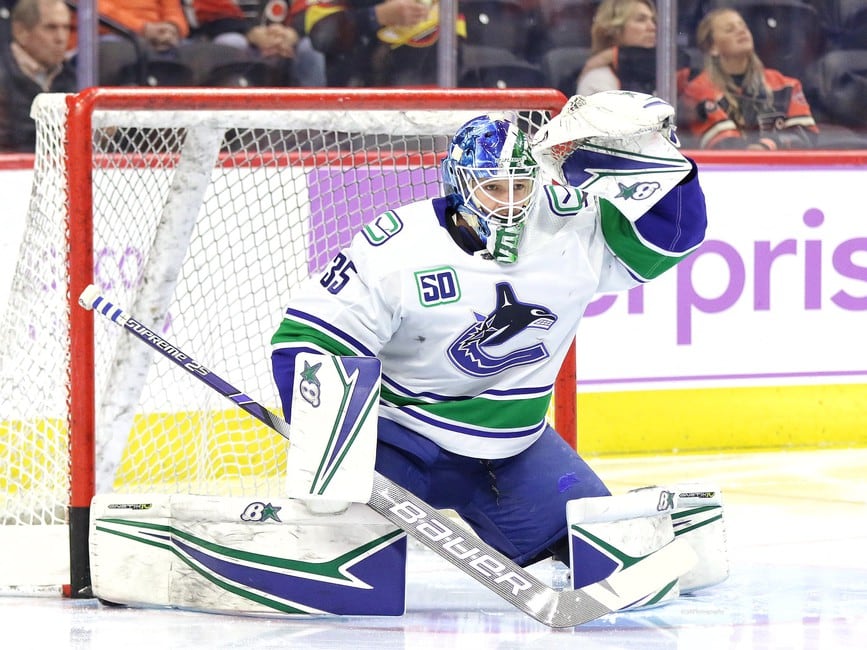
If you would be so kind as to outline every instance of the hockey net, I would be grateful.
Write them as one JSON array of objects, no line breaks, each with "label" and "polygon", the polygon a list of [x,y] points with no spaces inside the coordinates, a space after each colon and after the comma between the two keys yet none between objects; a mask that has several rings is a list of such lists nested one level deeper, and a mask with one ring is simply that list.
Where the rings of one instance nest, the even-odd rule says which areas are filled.
[{"label": "hockey net", "polygon": [[[111,324],[76,306],[78,294],[93,281],[107,297],[268,407],[279,412],[279,400],[270,374],[269,341],[294,286],[327,263],[363,223],[390,207],[441,193],[439,164],[451,133],[469,118],[484,112],[508,112],[531,133],[566,101],[557,91],[369,91],[92,89],[78,95],[42,95],[33,106],[39,135],[27,224],[0,334],[0,539],[35,549],[36,567],[23,563],[17,552],[0,561],[0,590],[56,592],[56,564],[61,565],[69,595],[87,595],[87,520],[91,495],[100,491],[252,495],[264,497],[281,493],[287,445],[269,430]],[[557,429],[575,435],[574,413],[561,402]],[[567,374],[558,395],[575,398],[574,378]]]}]

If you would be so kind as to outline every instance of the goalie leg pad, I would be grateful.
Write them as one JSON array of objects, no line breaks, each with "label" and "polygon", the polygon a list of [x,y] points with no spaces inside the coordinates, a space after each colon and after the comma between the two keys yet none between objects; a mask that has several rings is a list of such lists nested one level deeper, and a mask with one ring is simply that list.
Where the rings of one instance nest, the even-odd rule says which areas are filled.
[{"label": "goalie leg pad", "polygon": [[672,487],[678,496],[678,506],[671,516],[674,528],[675,536],[688,542],[698,557],[698,561],[694,567],[680,578],[680,593],[687,593],[717,584],[728,578],[730,571],[728,558],[726,529],[723,514],[723,504],[721,492],[718,487],[699,484],[683,484]]},{"label": "goalie leg pad", "polygon": [[[605,578],[634,564],[673,541],[675,537],[671,516],[676,506],[676,494],[663,488],[618,496],[586,498],[570,501],[567,505],[567,514],[572,572],[572,586],[576,589]],[[674,580],[656,592],[650,593],[625,609],[660,605],[679,596],[678,580]]]},{"label": "goalie leg pad", "polygon": [[406,534],[365,505],[352,504],[342,515],[312,515],[301,501],[288,499],[145,494],[103,494],[92,499],[89,548],[93,591],[98,598],[112,603],[141,607],[166,607],[217,613],[279,616],[329,613],[344,615],[403,615],[405,607]]}]

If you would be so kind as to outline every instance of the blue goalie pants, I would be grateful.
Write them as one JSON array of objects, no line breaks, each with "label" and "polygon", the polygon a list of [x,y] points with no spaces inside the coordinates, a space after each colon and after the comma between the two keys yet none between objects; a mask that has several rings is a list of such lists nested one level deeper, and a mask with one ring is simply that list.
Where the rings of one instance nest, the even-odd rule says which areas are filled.
[{"label": "blue goalie pants", "polygon": [[466,457],[446,451],[431,441],[385,418],[379,418],[376,470],[436,508],[454,510],[487,543],[520,565],[527,566],[550,555],[548,548],[565,545],[567,537],[566,504],[569,500],[594,496],[609,496],[610,492],[584,460],[549,426],[535,443],[521,453],[508,458],[490,460]]}]

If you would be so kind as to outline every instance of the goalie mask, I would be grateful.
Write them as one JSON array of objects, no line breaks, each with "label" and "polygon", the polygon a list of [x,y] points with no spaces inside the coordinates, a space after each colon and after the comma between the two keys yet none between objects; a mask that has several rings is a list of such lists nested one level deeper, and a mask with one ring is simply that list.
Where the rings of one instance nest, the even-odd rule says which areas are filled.
[{"label": "goalie mask", "polygon": [[539,166],[531,154],[526,136],[513,124],[505,120],[481,116],[471,120],[461,127],[452,139],[449,152],[442,164],[444,190],[448,193],[459,195],[461,202],[458,211],[496,262],[513,264],[517,259],[518,247],[526,221],[537,196],[537,180]]}]

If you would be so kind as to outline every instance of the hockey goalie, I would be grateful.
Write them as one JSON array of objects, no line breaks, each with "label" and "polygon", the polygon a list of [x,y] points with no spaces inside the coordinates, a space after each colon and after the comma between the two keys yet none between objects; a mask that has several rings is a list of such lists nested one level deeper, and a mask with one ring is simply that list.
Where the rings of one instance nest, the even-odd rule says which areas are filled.
[{"label": "hockey goalie", "polygon": [[[326,267],[291,296],[273,340],[272,367],[291,432],[288,500],[264,504],[172,497],[160,505],[112,496],[93,511],[123,513],[128,520],[161,507],[158,526],[146,533],[155,543],[177,529],[174,521],[200,522],[199,535],[184,527],[188,552],[136,577],[138,582],[151,578],[160,599],[111,590],[118,562],[100,562],[100,533],[92,544],[95,589],[107,600],[213,610],[401,614],[406,546],[402,532],[367,508],[374,475],[380,475],[437,510],[453,510],[482,541],[520,568],[552,557],[570,567],[573,590],[609,579],[667,548],[686,549],[675,575],[615,607],[655,605],[724,580],[728,573],[720,492],[712,486],[660,486],[613,497],[603,481],[545,420],[555,379],[587,305],[599,293],[625,290],[654,279],[690,255],[703,242],[707,213],[695,163],[677,151],[673,108],[661,99],[637,93],[614,91],[571,98],[560,114],[530,137],[505,115],[479,115],[457,130],[442,163],[443,196],[399,206],[385,206]],[[239,595],[217,570],[239,563],[262,562]],[[292,540],[263,534],[275,517],[292,522]],[[255,537],[244,536],[252,523],[261,524]],[[326,578],[309,582],[316,569]],[[208,536],[219,527],[219,540]]]}]

